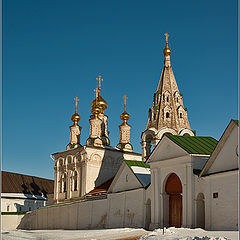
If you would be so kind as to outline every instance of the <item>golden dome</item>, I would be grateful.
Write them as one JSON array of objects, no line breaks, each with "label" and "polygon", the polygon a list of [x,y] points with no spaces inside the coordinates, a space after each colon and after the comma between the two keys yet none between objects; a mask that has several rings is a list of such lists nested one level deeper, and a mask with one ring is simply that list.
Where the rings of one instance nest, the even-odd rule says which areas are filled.
[{"label": "golden dome", "polygon": [[168,44],[163,51],[164,55],[166,56],[170,56],[171,52],[170,47],[169,49]]},{"label": "golden dome", "polygon": [[94,108],[99,107],[102,113],[103,112],[107,109],[107,106],[108,108],[107,102],[103,99],[101,95],[99,94],[97,98],[98,99],[94,99],[91,104],[91,110],[92,112]]},{"label": "golden dome", "polygon": [[127,120],[129,120],[130,116],[125,110],[120,116],[120,119],[123,120],[122,126],[123,125],[127,125]]},{"label": "golden dome", "polygon": [[73,126],[78,126],[78,122],[80,121],[80,117],[76,111],[75,114],[72,115],[71,119],[74,123],[73,122]]}]

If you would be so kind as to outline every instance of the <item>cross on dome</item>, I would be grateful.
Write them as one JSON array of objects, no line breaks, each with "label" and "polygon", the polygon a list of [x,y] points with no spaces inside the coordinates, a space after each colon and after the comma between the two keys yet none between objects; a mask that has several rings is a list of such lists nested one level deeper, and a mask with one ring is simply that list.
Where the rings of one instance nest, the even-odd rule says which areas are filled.
[{"label": "cross on dome", "polygon": [[164,34],[166,37],[166,43],[168,43],[168,39],[169,35],[167,32]]},{"label": "cross on dome", "polygon": [[101,78],[101,74],[99,74],[99,75],[96,79],[99,83],[99,93],[101,89],[101,83],[103,80],[103,78]]},{"label": "cross on dome", "polygon": [[98,94],[99,90],[97,86],[94,90],[96,96],[96,100],[98,98]]},{"label": "cross on dome", "polygon": [[128,98],[127,99],[126,95],[125,93],[123,97],[124,101],[124,110],[126,113],[126,102]]},{"label": "cross on dome", "polygon": [[77,108],[78,102],[79,100],[77,96],[76,97],[75,99],[74,97],[75,103],[75,112],[77,112]]}]

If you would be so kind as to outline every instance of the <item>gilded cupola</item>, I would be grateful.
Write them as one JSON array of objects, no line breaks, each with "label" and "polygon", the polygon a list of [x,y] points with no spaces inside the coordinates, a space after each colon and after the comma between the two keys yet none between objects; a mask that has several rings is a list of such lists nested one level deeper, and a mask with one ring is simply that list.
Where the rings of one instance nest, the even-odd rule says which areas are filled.
[{"label": "gilded cupola", "polygon": [[97,108],[101,110],[101,111],[99,112],[104,113],[105,109],[106,110],[108,106],[106,101],[102,98],[101,93],[101,83],[103,80],[101,77],[100,73],[99,76],[96,78],[99,83],[98,89],[98,93],[96,93],[96,98],[92,101],[91,106],[91,110],[92,114],[95,110],[96,113],[95,108]]},{"label": "gilded cupola", "polygon": [[128,125],[127,121],[129,120],[130,116],[126,111],[126,99],[127,101],[126,93],[123,98],[124,100],[124,112],[120,115],[120,119],[123,121],[122,125]]},{"label": "gilded cupola", "polygon": [[73,125],[71,126],[78,126],[78,122],[80,121],[80,117],[78,113],[77,112],[77,108],[78,102],[79,100],[77,96],[76,97],[75,99],[74,97],[75,103],[75,112],[71,117],[72,122],[73,120]]}]

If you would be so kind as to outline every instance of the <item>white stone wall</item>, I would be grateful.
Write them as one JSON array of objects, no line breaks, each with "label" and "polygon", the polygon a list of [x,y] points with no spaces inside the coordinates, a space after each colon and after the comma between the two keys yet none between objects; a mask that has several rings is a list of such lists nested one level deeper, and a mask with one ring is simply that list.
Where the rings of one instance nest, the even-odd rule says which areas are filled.
[{"label": "white stone wall", "polygon": [[17,228],[21,222],[21,221],[24,216],[25,215],[1,215],[1,230],[4,231],[14,230],[17,229]]},{"label": "white stone wall", "polygon": [[22,229],[90,229],[103,228],[126,227],[144,227],[144,209],[145,189],[137,189],[131,191],[109,194],[107,199],[87,201],[85,202],[78,202],[61,205],[55,205],[39,209],[33,212],[26,214],[20,223],[18,227]]},{"label": "white stone wall", "polygon": [[[219,173],[200,178],[194,177],[196,178],[195,183],[196,181],[195,201],[199,193],[203,193],[204,197],[205,211],[205,228],[209,230],[238,230],[238,199],[239,195],[238,190],[238,171],[231,171],[229,172]],[[218,197],[214,198],[212,194],[217,193]],[[195,218],[195,226],[197,227],[197,221]]]}]

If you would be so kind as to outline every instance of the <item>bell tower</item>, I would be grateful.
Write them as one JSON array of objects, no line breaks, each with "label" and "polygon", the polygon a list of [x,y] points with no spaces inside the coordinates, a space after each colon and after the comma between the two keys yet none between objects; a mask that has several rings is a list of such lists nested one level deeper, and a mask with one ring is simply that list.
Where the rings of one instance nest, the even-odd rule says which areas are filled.
[{"label": "bell tower", "polygon": [[174,135],[188,135],[193,136],[194,134],[191,130],[188,119],[188,114],[186,109],[183,104],[183,97],[178,88],[173,72],[170,59],[171,51],[169,47],[168,42],[169,34],[167,33],[165,34],[166,40],[166,45],[163,51],[164,57],[164,64],[163,68],[158,85],[157,89],[153,96],[153,103],[151,107],[148,112],[148,120],[146,128],[141,137],[142,139],[142,156],[144,161],[148,157],[151,152],[151,148],[156,146],[156,145],[165,133],[170,133]]}]

